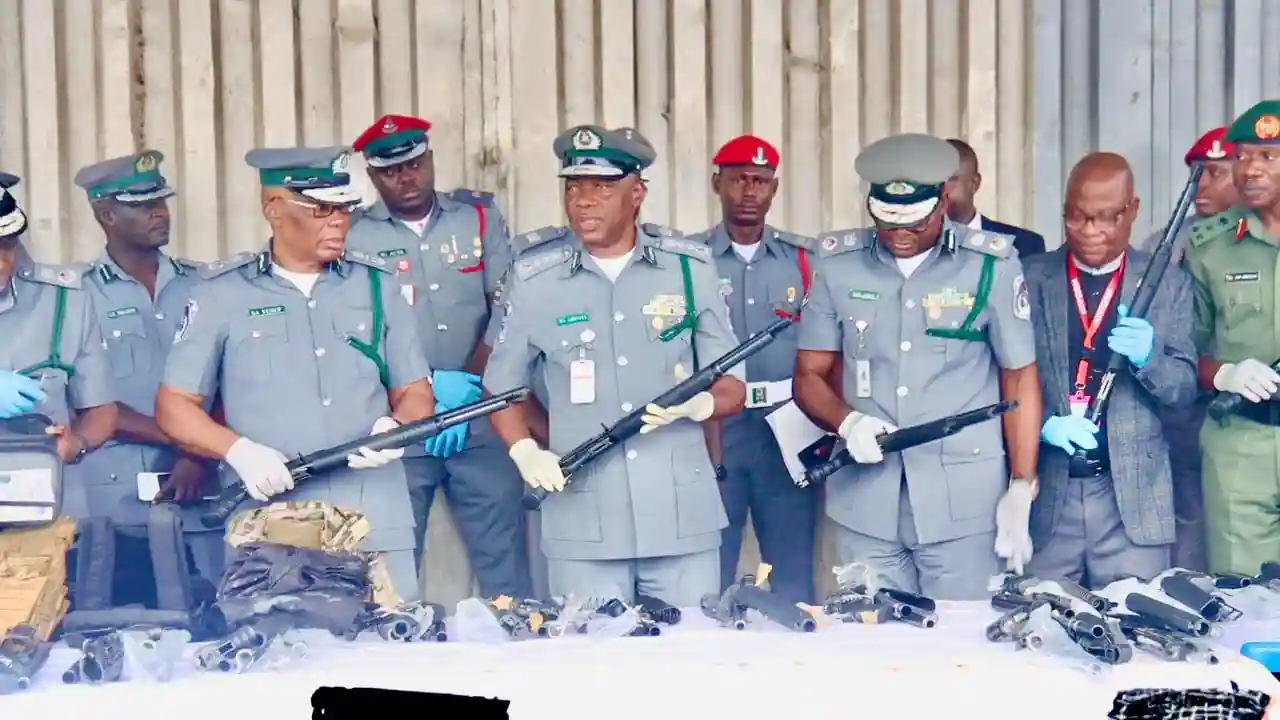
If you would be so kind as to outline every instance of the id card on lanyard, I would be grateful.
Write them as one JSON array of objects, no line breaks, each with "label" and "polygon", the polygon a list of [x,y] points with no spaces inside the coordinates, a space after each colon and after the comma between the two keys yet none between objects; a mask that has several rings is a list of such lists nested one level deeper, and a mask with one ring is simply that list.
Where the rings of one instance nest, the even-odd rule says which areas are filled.
[{"label": "id card on lanyard", "polygon": [[1083,330],[1083,346],[1080,359],[1076,367],[1072,394],[1068,397],[1070,410],[1073,415],[1084,417],[1091,401],[1087,391],[1091,368],[1090,359],[1096,347],[1097,336],[1104,324],[1109,310],[1118,297],[1127,263],[1127,259],[1122,259],[1119,268],[1111,277],[1099,301],[1096,311],[1090,316],[1080,276],[1080,272],[1074,260],[1068,256],[1067,262],[1069,282],[1078,318]]}]

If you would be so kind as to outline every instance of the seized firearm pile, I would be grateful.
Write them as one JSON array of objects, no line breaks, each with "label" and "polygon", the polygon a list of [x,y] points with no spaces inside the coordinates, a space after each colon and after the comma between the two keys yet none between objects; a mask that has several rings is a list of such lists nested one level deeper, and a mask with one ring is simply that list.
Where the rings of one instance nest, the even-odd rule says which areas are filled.
[{"label": "seized firearm pile", "polygon": [[816,630],[817,624],[811,612],[799,606],[786,601],[771,592],[766,586],[772,567],[763,563],[758,566],[756,575],[746,575],[719,595],[707,595],[701,599],[701,608],[703,613],[725,627],[743,630],[756,621],[756,616],[790,630],[798,632],[812,632]]},{"label": "seized firearm pile", "polygon": [[878,588],[873,575],[868,568],[854,564],[833,569],[839,585],[837,591],[826,598],[820,611],[826,616],[846,623],[869,624],[881,624],[895,621],[926,629],[935,627],[937,623],[936,601],[926,596],[889,588]]},{"label": "seized firearm pile", "polygon": [[582,601],[566,598],[544,601],[533,599],[518,599],[502,596],[489,600],[474,599],[460,603],[457,620],[460,631],[469,637],[490,637],[504,640],[523,640],[539,638],[558,638],[576,635],[594,635],[606,637],[648,637],[661,635],[661,625],[675,625],[681,621],[681,610],[659,599],[640,595],[632,605],[617,598],[588,598]]}]

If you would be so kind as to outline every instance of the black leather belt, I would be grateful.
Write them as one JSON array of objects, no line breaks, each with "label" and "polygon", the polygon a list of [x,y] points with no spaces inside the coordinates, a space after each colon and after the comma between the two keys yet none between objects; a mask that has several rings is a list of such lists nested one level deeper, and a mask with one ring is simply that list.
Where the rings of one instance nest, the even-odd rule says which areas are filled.
[{"label": "black leather belt", "polygon": [[1091,456],[1083,460],[1076,456],[1073,456],[1069,463],[1069,477],[1076,478],[1094,478],[1099,477],[1109,472],[1109,465],[1105,459]]},{"label": "black leather belt", "polygon": [[1257,403],[1247,402],[1242,403],[1237,413],[1241,417],[1267,426],[1280,427],[1280,402],[1272,401]]}]

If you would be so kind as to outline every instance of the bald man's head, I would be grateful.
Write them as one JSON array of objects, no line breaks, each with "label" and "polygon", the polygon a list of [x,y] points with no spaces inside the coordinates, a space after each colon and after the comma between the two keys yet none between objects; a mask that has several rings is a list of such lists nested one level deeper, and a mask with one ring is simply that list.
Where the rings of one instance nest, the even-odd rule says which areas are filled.
[{"label": "bald man's head", "polygon": [[967,224],[977,216],[975,197],[981,186],[981,177],[976,152],[972,146],[960,139],[951,138],[946,141],[957,150],[961,161],[956,172],[949,180],[946,189],[948,201],[948,215],[952,221],[961,224]]},{"label": "bald man's head", "polygon": [[1132,168],[1124,157],[1114,153],[1100,152],[1087,155],[1077,162],[1069,174],[1064,205],[1064,219],[1067,247],[1079,261],[1092,267],[1100,267],[1120,256],[1129,245],[1133,224],[1138,214],[1140,200],[1135,196]]}]

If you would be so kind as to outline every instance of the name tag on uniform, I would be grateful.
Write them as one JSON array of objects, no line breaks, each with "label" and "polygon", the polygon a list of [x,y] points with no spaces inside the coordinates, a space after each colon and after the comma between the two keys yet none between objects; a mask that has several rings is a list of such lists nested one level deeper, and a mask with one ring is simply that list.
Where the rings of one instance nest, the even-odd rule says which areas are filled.
[{"label": "name tag on uniform", "polygon": [[872,395],[871,382],[871,369],[869,360],[857,360],[855,363],[855,395],[859,398],[870,398]]},{"label": "name tag on uniform", "polygon": [[570,404],[590,404],[595,402],[595,364],[593,360],[585,359],[580,359],[570,362]]}]

